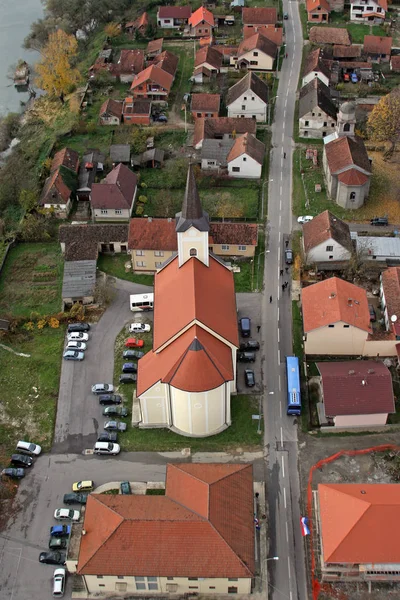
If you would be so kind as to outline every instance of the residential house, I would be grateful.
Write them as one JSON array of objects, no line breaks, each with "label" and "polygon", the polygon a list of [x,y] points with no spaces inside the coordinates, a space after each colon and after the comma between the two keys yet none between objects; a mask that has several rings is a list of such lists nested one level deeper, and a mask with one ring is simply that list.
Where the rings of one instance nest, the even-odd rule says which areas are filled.
[{"label": "residential house", "polygon": [[211,46],[207,46],[199,49],[196,54],[193,74],[192,79],[197,83],[202,83],[216,76],[220,72],[223,60],[222,54],[213,47]]},{"label": "residential house", "polygon": [[122,49],[118,62],[111,65],[109,71],[111,75],[117,78],[122,82],[129,83],[133,81],[136,75],[143,71],[144,65],[144,51],[141,49]]},{"label": "residential house", "polygon": [[265,7],[261,8],[251,7],[244,7],[242,10],[242,18],[243,26],[250,27],[262,26],[269,27],[267,26],[274,27],[278,19],[277,16],[277,9],[272,7]]},{"label": "residential house", "polygon": [[93,222],[116,221],[124,221],[129,220],[133,211],[137,193],[137,177],[129,168],[122,164],[119,164],[111,171],[101,183],[93,183],[90,198]]},{"label": "residential house", "polygon": [[235,140],[229,137],[222,139],[204,139],[201,149],[201,169],[204,171],[214,171],[227,173],[227,165],[228,167],[227,159],[228,155],[234,144]]},{"label": "residential house", "polygon": [[398,535],[400,527],[396,518],[400,505],[400,486],[396,483],[364,483],[318,484],[318,491],[313,491],[314,501],[315,531],[319,550],[317,554],[318,568],[323,581],[344,582],[349,581],[367,583],[370,590],[372,582],[376,582],[379,589],[385,581],[398,583],[400,572],[400,552],[398,542]]},{"label": "residential house", "polygon": [[95,182],[96,176],[102,173],[104,169],[105,156],[97,150],[92,150],[83,156],[79,169],[78,178],[77,199],[81,201],[88,201],[93,183]]},{"label": "residential house", "polygon": [[145,52],[146,58],[147,60],[151,59],[160,54],[161,54],[163,45],[163,38],[159,38],[154,40],[150,40],[147,45],[146,54]]},{"label": "residential house", "polygon": [[194,37],[206,37],[212,35],[213,29],[215,26],[214,15],[208,10],[202,6],[201,6],[191,15],[188,21],[188,24],[190,28],[190,35]]},{"label": "residential house", "polygon": [[123,102],[115,100],[108,98],[102,105],[99,112],[99,119],[101,125],[120,125],[121,123],[123,106]]},{"label": "residential house", "polygon": [[128,164],[130,163],[130,144],[114,144],[110,146],[110,158],[114,166],[119,163]]},{"label": "residential house", "polygon": [[335,131],[337,110],[331,98],[330,89],[320,79],[316,77],[307,84],[300,90],[299,103],[299,133],[300,137],[316,138],[322,138],[330,134]]},{"label": "residential house", "polygon": [[253,36],[246,39],[241,42],[238,48],[237,59],[234,66],[238,69],[245,69],[258,71],[273,70],[278,48],[273,42],[258,33]]},{"label": "residential house", "polygon": [[218,117],[219,113],[220,105],[220,94],[215,94],[197,93],[191,95],[191,112],[194,119],[198,118],[211,117]]},{"label": "residential house", "polygon": [[69,169],[61,165],[55,170],[54,170],[46,180],[39,200],[39,206],[52,211],[57,218],[67,218],[72,208],[72,202],[77,186],[77,181],[76,172]]},{"label": "residential house", "polygon": [[356,22],[380,24],[385,20],[388,4],[387,0],[350,0],[350,20]]},{"label": "residential house", "polygon": [[268,85],[263,81],[253,72],[249,72],[238,82],[229,88],[226,98],[226,104],[228,111],[228,117],[237,118],[244,118],[248,117],[260,122],[266,122],[267,118],[268,100]]},{"label": "residential house", "polygon": [[329,5],[331,9],[331,11],[338,12],[343,12],[344,8],[344,0],[328,0]]},{"label": "residential house", "polygon": [[143,12],[136,20],[130,21],[125,24],[125,32],[131,36],[137,32],[142,36],[145,36],[147,28],[149,24],[149,21],[147,12]]},{"label": "residential house", "polygon": [[368,61],[378,63],[385,62],[389,62],[391,54],[392,42],[392,37],[383,37],[371,35],[365,35],[363,49],[364,47],[364,53]]},{"label": "residential house", "polygon": [[158,27],[166,29],[171,28],[182,28],[187,25],[192,12],[190,5],[183,6],[160,6],[158,10],[157,17],[157,21]]},{"label": "residential house", "polygon": [[307,19],[309,23],[310,22],[324,23],[328,22],[331,9],[328,0],[306,0]]},{"label": "residential house", "polygon": [[346,102],[341,105],[337,118],[338,130],[338,138],[325,142],[323,156],[323,166],[328,193],[335,202],[346,209],[356,209],[362,206],[369,193],[371,173],[371,167],[366,148],[362,139],[354,135],[355,119],[355,104],[351,102]]},{"label": "residential house", "polygon": [[136,77],[133,81],[130,90],[134,99],[167,100],[173,83],[173,76],[157,66],[152,65],[147,68],[138,75]]},{"label": "residential house", "polygon": [[[171,594],[182,596],[193,593],[218,595],[225,594],[250,594],[255,571],[255,541],[253,473],[252,465],[220,464],[167,464],[165,494],[160,496],[131,494],[123,495],[89,494],[82,527],[74,526],[81,531],[76,544],[72,544],[68,554],[69,569],[83,578],[85,589],[91,595],[104,595],[127,594],[131,597],[161,594],[165,597]],[[194,358],[194,365],[206,355],[200,349],[196,352],[189,350],[187,360]],[[75,555],[73,551],[77,545],[79,550]],[[214,557],[210,561],[210,548]]]},{"label": "residential house", "polygon": [[50,174],[57,170],[61,166],[77,174],[79,167],[79,156],[78,152],[66,147],[57,152],[53,157],[50,169]]},{"label": "residential house", "polygon": [[120,253],[127,254],[128,248],[128,243],[129,227],[128,223],[114,224],[106,223],[108,224],[90,224],[68,225],[61,225],[59,229],[59,239],[61,248],[65,261],[90,260],[97,261],[99,253]]},{"label": "residential house", "polygon": [[340,265],[344,266],[350,258],[354,250],[349,225],[334,215],[328,209],[318,215],[311,221],[303,225],[303,232],[302,243],[306,265],[318,264],[322,266],[326,263],[333,262],[337,269]]},{"label": "residential house", "polygon": [[368,336],[372,331],[366,290],[335,276],[302,289],[302,304],[305,354],[310,355],[349,355],[359,356],[363,355],[364,346]]},{"label": "residential house", "polygon": [[179,57],[168,51],[165,51],[156,55],[151,62],[151,65],[155,65],[172,76],[174,81],[177,70],[179,59]]},{"label": "residential house", "polygon": [[361,57],[361,46],[357,45],[344,46],[342,45],[333,45],[333,58],[339,62],[344,61],[353,60]]},{"label": "residential house", "polygon": [[[175,220],[170,218],[162,219],[148,217],[150,218],[131,218],[129,226],[129,237],[128,246],[131,256],[133,271],[138,272],[154,272],[161,267],[163,263],[175,256],[178,250],[178,245],[175,227]],[[213,254],[222,258],[239,257],[253,258],[257,244],[258,232],[258,226],[254,223],[210,222],[209,243],[209,251]]]},{"label": "residential house", "polygon": [[255,25],[257,26],[243,26],[243,39],[245,40],[252,36],[256,33],[259,33],[274,43],[279,47],[281,47],[283,42],[283,27],[277,27],[267,26],[259,25],[261,26]]},{"label": "residential house", "polygon": [[380,294],[380,304],[382,309],[386,330],[394,335],[397,342],[400,341],[400,267],[393,266],[382,271],[381,275]]},{"label": "residential house", "polygon": [[317,44],[332,44],[349,46],[351,43],[350,37],[348,32],[345,28],[323,27],[311,27],[309,33],[309,39],[310,43]]},{"label": "residential house", "polygon": [[368,269],[373,262],[379,270],[388,266],[394,266],[400,263],[400,237],[369,236],[357,235],[357,232],[353,232],[352,236],[356,246],[359,257],[368,263]]},{"label": "residential house", "polygon": [[229,176],[234,177],[253,179],[259,179],[261,175],[265,152],[265,145],[253,135],[249,133],[245,133],[244,135],[236,138],[232,147],[227,157],[227,166]]},{"label": "residential house", "polygon": [[204,139],[216,139],[221,140],[229,138],[235,138],[246,133],[256,134],[256,119],[242,118],[219,117],[217,118],[202,118],[196,119],[194,129],[193,145],[196,150],[201,149]]},{"label": "residential house", "polygon": [[217,45],[212,47],[219,52],[222,56],[222,63],[223,65],[227,64],[227,65],[231,64],[231,60],[235,57],[237,57],[237,54],[238,46]]},{"label": "residential house", "polygon": [[316,48],[308,54],[305,60],[304,64],[302,80],[302,87],[306,85],[317,77],[325,86],[329,86],[330,80],[330,71],[323,60],[322,55],[322,51],[320,48]]},{"label": "residential house", "polygon": [[139,125],[147,125],[147,126],[151,124],[151,110],[152,104],[151,100],[145,100],[141,99],[135,100],[131,97],[126,97],[123,103],[122,115],[124,123],[129,124],[129,123]]},{"label": "residential house", "polygon": [[92,304],[95,298],[96,276],[96,259],[65,260],[63,274],[62,292],[63,310],[77,303],[85,305]]},{"label": "residential house", "polygon": [[396,412],[395,407],[391,373],[382,361],[374,360],[354,360],[341,362],[320,362],[316,363],[321,379],[320,385],[321,389],[322,401],[319,406],[320,418],[320,425],[324,422],[335,427],[345,427],[350,428],[386,425],[389,414]]},{"label": "residential house", "polygon": [[398,73],[400,72],[400,55],[396,55],[398,56],[391,56],[390,63],[390,68],[393,72]]}]

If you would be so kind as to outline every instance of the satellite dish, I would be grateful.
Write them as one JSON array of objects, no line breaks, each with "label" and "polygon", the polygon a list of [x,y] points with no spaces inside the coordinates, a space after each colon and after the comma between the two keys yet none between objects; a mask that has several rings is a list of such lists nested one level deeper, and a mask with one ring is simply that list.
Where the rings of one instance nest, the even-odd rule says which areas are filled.
[{"label": "satellite dish", "polygon": [[392,315],[391,318],[391,322],[394,323],[397,321],[397,317],[396,315]]}]

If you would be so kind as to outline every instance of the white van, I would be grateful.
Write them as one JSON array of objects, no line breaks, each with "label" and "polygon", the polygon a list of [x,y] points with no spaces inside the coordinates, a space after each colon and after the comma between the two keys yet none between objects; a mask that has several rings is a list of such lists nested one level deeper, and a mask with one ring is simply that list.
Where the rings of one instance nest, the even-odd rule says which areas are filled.
[{"label": "white van", "polygon": [[59,598],[64,596],[65,586],[66,573],[66,569],[62,568],[57,568],[59,569],[55,569],[53,576],[53,597]]},{"label": "white van", "polygon": [[110,442],[96,442],[94,448],[94,452],[95,454],[108,455],[114,455],[119,454],[120,450],[120,448],[119,444],[114,443]]}]

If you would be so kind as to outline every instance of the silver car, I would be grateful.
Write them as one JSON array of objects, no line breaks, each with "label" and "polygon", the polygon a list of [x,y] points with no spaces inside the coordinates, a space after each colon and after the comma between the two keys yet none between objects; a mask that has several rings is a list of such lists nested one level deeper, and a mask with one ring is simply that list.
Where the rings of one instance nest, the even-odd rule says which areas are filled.
[{"label": "silver car", "polygon": [[87,347],[86,343],[85,342],[77,341],[68,341],[68,342],[65,349],[68,350],[72,350],[85,351]]},{"label": "silver car", "polygon": [[84,359],[84,352],[82,352],[75,350],[66,350],[63,355],[64,360],[81,361]]}]

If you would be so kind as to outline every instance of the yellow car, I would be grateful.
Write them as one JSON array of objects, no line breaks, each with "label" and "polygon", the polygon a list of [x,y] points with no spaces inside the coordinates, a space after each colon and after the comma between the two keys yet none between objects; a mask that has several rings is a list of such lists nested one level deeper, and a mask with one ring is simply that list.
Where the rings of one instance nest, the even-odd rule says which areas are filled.
[{"label": "yellow car", "polygon": [[73,484],[72,487],[73,492],[88,492],[92,491],[94,487],[94,483],[90,480],[85,480],[87,481],[80,481]]}]

